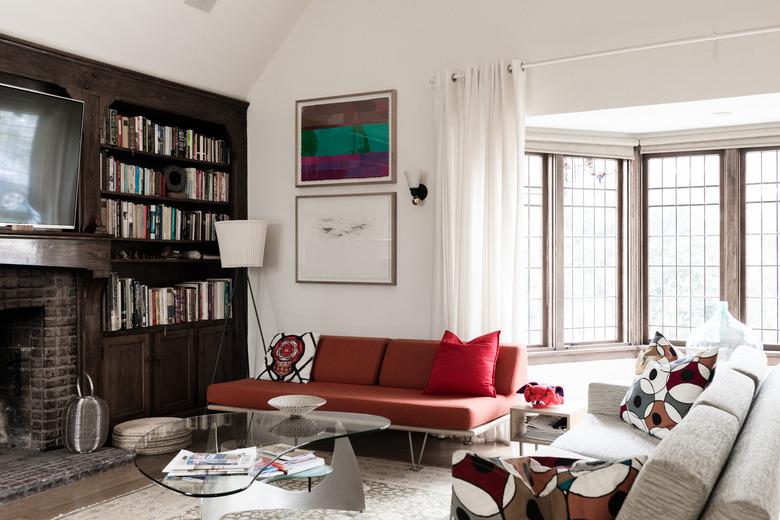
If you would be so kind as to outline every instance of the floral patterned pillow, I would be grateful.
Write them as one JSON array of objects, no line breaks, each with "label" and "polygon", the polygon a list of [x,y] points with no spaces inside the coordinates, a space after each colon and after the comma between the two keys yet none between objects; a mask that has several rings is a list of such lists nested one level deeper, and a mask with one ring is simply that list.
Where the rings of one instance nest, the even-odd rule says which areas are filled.
[{"label": "floral patterned pillow", "polygon": [[457,520],[518,518],[561,520],[569,519],[588,520],[615,519],[636,477],[647,458],[641,457],[616,462],[590,461],[549,457],[523,457],[511,459],[489,460],[464,452],[457,452],[454,457],[452,470],[453,480],[453,492],[451,513],[450,517]]},{"label": "floral patterned pillow", "polygon": [[663,439],[687,414],[696,398],[703,392],[714,376],[714,369],[717,362],[717,348],[692,356],[684,357],[671,362],[662,359],[650,362],[643,372],[630,387],[620,406],[619,413],[623,420],[650,434]]},{"label": "floral patterned pillow", "polygon": [[678,359],[678,352],[674,347],[660,332],[656,331],[655,336],[646,349],[637,357],[635,369],[636,375],[642,375],[645,370],[650,363],[661,359],[665,359],[670,362],[674,361]]}]

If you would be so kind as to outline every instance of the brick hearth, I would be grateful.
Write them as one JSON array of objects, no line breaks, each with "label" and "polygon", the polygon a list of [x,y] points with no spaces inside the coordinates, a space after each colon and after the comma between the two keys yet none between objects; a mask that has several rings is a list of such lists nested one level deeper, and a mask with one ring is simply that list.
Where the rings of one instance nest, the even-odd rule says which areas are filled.
[{"label": "brick hearth", "polygon": [[20,362],[18,395],[16,382],[8,377],[16,367],[5,367],[0,388],[0,445],[43,450],[61,445],[60,416],[65,404],[75,393],[78,349],[77,328],[77,288],[75,271],[64,269],[0,266],[0,349],[7,349],[8,359],[18,355]]}]

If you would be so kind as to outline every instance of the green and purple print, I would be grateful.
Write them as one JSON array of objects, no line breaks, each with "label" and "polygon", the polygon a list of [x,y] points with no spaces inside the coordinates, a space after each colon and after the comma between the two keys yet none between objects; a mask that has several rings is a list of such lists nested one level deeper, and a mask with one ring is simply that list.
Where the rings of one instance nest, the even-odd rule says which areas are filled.
[{"label": "green and purple print", "polygon": [[340,101],[320,102],[299,107],[299,154],[299,181],[303,183],[313,183],[325,181],[370,181],[389,180],[391,176],[391,97],[385,93],[374,97],[363,97]]}]

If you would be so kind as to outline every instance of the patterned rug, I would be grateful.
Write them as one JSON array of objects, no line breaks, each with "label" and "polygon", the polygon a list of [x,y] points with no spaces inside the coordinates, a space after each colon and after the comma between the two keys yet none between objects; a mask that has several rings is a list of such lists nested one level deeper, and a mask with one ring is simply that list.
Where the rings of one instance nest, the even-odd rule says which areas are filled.
[{"label": "patterned rug", "polygon": [[[359,459],[366,498],[366,511],[362,513],[313,510],[309,511],[288,511],[274,510],[246,512],[223,516],[223,520],[303,520],[316,519],[343,520],[357,518],[365,520],[416,519],[446,520],[449,515],[451,492],[450,469],[424,468],[419,473],[408,470],[408,463],[404,463],[364,457]],[[200,508],[198,499],[186,497],[153,484],[138,490],[56,517],[65,520],[196,520],[200,518]]]}]

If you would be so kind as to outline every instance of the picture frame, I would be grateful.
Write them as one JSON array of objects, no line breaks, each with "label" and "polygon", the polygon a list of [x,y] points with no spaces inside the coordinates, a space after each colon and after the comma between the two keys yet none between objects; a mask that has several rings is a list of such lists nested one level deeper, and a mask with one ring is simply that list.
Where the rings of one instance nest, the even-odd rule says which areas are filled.
[{"label": "picture frame", "polygon": [[296,100],[295,153],[295,186],[299,188],[323,186],[396,183],[396,132],[397,94],[394,89],[345,95]]},{"label": "picture frame", "polygon": [[295,213],[295,256],[296,260],[295,273],[297,283],[320,283],[366,285],[396,285],[397,261],[397,196],[395,192],[312,195],[296,196]]}]

